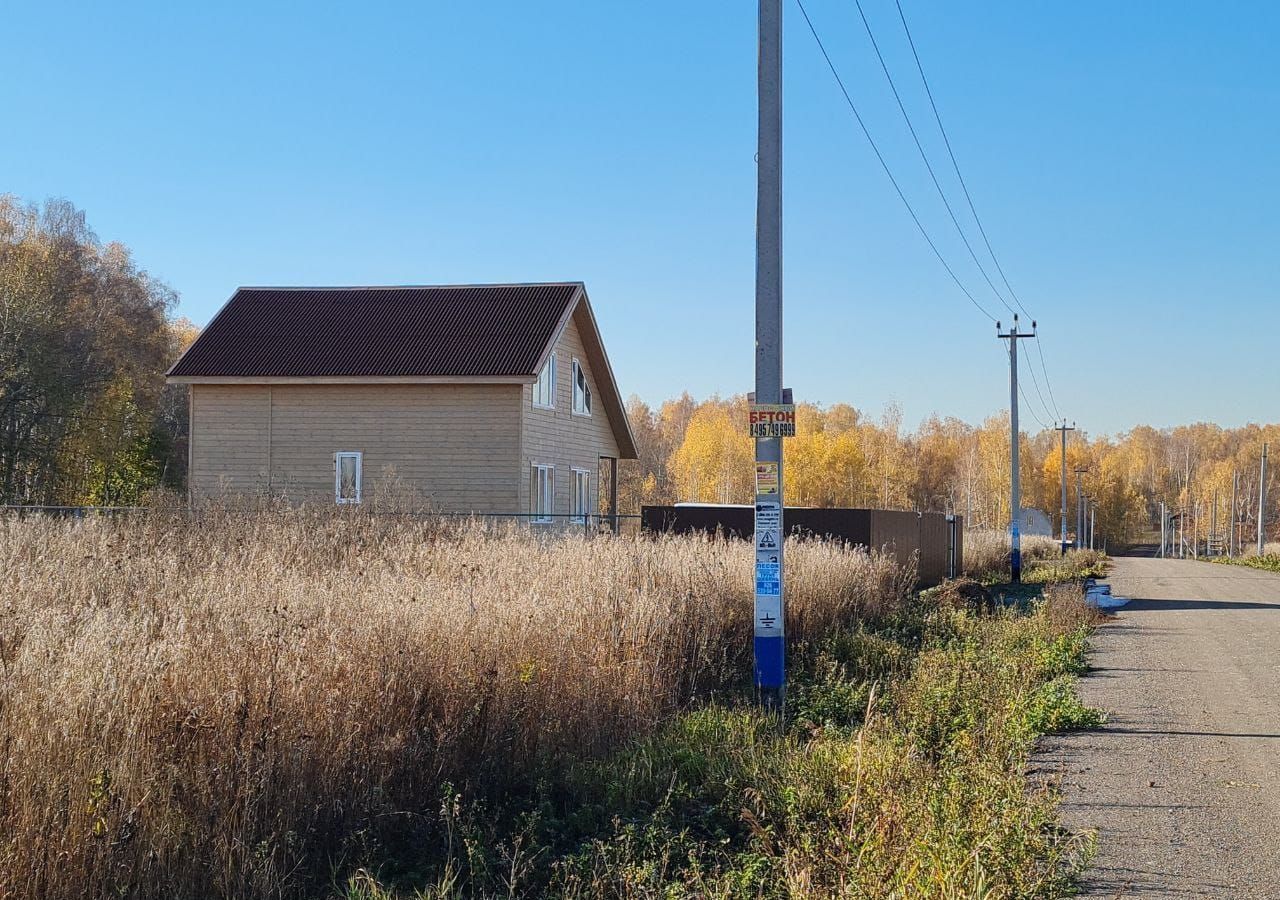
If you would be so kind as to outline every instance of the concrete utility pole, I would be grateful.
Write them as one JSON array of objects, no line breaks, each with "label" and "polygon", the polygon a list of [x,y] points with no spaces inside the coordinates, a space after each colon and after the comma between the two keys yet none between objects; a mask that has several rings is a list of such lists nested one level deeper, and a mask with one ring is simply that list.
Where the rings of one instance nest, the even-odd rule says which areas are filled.
[{"label": "concrete utility pole", "polygon": [[1265,534],[1266,486],[1266,477],[1268,445],[1264,442],[1262,450],[1260,476],[1259,503],[1257,521],[1257,552],[1259,556],[1263,555],[1265,548]]},{"label": "concrete utility pole", "polygon": [[1219,502],[1219,491],[1215,487],[1213,495],[1213,504],[1210,519],[1210,532],[1207,541],[1206,556],[1214,556],[1212,545],[1215,540],[1221,540],[1218,531],[1217,517]]},{"label": "concrete utility pole", "polygon": [[1096,517],[1096,505],[1090,503],[1089,548],[1091,550],[1095,549]]},{"label": "concrete utility pole", "polygon": [[[782,124],[782,0],[759,0],[758,41],[758,138],[757,161],[755,402],[780,405],[783,401],[782,350],[782,195],[781,176]],[[784,676],[785,638],[783,547],[786,539],[781,515],[784,503],[782,437],[756,438],[756,465],[777,466],[777,493],[761,496],[758,480],[756,499],[757,536],[764,503],[777,522],[777,548],[764,555],[757,544],[754,634],[755,682],[765,708],[781,713],[785,696]],[[762,578],[762,572],[777,578]],[[769,588],[762,593],[762,582]]]},{"label": "concrete utility pole", "polygon": [[1074,424],[1069,429],[1064,418],[1063,424],[1055,429],[1061,432],[1061,554],[1065,556],[1068,548],[1067,527],[1067,478],[1066,441],[1067,431],[1075,431]]},{"label": "concrete utility pole", "polygon": [[1239,471],[1233,471],[1232,495],[1230,513],[1230,526],[1227,552],[1229,557],[1234,557],[1238,551],[1237,507],[1239,483]]},{"label": "concrete utility pole", "polygon": [[997,322],[997,338],[1009,341],[1010,347],[1011,480],[1011,583],[1018,584],[1021,580],[1020,523],[1019,434],[1018,418],[1017,355],[1017,340],[1036,337],[1036,324],[1033,319],[1032,333],[1019,333],[1018,328],[1018,317],[1015,312],[1012,325],[1008,333],[1001,333],[1001,323]]},{"label": "concrete utility pole", "polygon": [[1192,557],[1198,560],[1198,520],[1200,512],[1200,503],[1198,499],[1194,504],[1193,519]]},{"label": "concrete utility pole", "polygon": [[1073,469],[1076,475],[1076,549],[1083,549],[1084,545],[1083,541],[1084,521],[1084,497],[1082,493],[1081,475],[1089,471],[1088,468],[1082,467]]},{"label": "concrete utility pole", "polygon": [[1167,524],[1168,524],[1165,501],[1161,501],[1161,539],[1159,557],[1164,558],[1166,553],[1167,535]]}]

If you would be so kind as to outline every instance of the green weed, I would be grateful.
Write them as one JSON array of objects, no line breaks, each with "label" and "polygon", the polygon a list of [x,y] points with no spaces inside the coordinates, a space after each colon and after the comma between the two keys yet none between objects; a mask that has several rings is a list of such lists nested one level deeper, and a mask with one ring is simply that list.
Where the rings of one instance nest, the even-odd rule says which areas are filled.
[{"label": "green weed", "polygon": [[[750,706],[712,704],[682,715],[655,734],[599,762],[577,765],[545,797],[538,848],[520,879],[494,877],[504,869],[455,854],[442,872],[472,895],[659,898],[757,898],[825,896],[943,898],[1055,898],[1069,895],[1073,875],[1089,861],[1092,844],[1057,827],[1054,796],[1046,789],[1028,791],[1022,772],[1037,735],[1098,724],[1101,715],[1081,704],[1073,690],[1074,676],[1084,668],[1085,638],[1093,618],[1074,588],[1056,588],[1029,609],[990,615],[924,603],[875,631],[853,629],[801,647],[793,660],[791,711],[785,727]],[[343,894],[345,900],[385,900],[362,883]],[[447,897],[442,881],[410,897]]]}]

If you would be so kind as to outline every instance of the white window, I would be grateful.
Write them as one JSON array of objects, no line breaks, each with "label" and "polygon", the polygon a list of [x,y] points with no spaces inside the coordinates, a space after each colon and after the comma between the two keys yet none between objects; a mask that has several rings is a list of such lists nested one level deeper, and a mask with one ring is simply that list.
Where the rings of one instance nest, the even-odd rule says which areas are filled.
[{"label": "white window", "polygon": [[573,400],[572,411],[577,414],[591,415],[591,394],[584,370],[578,360],[573,359]]},{"label": "white window", "polygon": [[554,486],[554,467],[534,464],[531,468],[530,497],[531,522],[544,524],[552,521]]},{"label": "white window", "polygon": [[549,409],[554,408],[555,402],[556,360],[554,352],[545,363],[533,387],[532,396],[532,406]]},{"label": "white window", "polygon": [[361,500],[362,476],[362,454],[358,452],[337,452],[335,456],[335,499],[337,504],[359,504]]},{"label": "white window", "polygon": [[572,479],[570,501],[571,521],[576,524],[585,524],[592,513],[590,498],[590,470],[575,468],[572,471]]}]

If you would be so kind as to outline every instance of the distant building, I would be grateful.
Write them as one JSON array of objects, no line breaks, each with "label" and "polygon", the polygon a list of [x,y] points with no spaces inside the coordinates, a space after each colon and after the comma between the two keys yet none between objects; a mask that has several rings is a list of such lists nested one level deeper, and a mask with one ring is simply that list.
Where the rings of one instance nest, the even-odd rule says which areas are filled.
[{"label": "distant building", "polygon": [[525,513],[536,523],[580,521],[604,506],[616,512],[617,459],[635,459],[636,446],[584,286],[580,283],[342,288],[240,288],[167,374],[169,382],[190,384],[189,486],[193,499],[229,493],[267,493],[301,501],[358,504],[392,482],[440,512]]},{"label": "distant building", "polygon": [[1055,533],[1053,524],[1048,515],[1038,509],[1031,507],[1023,507],[1020,512],[1020,527],[1022,535],[1053,537]]}]

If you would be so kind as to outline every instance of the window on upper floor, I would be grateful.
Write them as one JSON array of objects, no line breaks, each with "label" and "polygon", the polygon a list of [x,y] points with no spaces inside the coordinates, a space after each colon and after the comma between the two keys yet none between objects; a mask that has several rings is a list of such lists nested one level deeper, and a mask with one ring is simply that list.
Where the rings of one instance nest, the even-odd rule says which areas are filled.
[{"label": "window on upper floor", "polygon": [[532,403],[535,407],[551,409],[555,406],[556,359],[554,352],[547,360],[539,374],[532,391]]},{"label": "window on upper floor", "polygon": [[572,411],[578,414],[591,415],[591,392],[587,382],[585,371],[577,359],[573,359],[573,400]]}]

